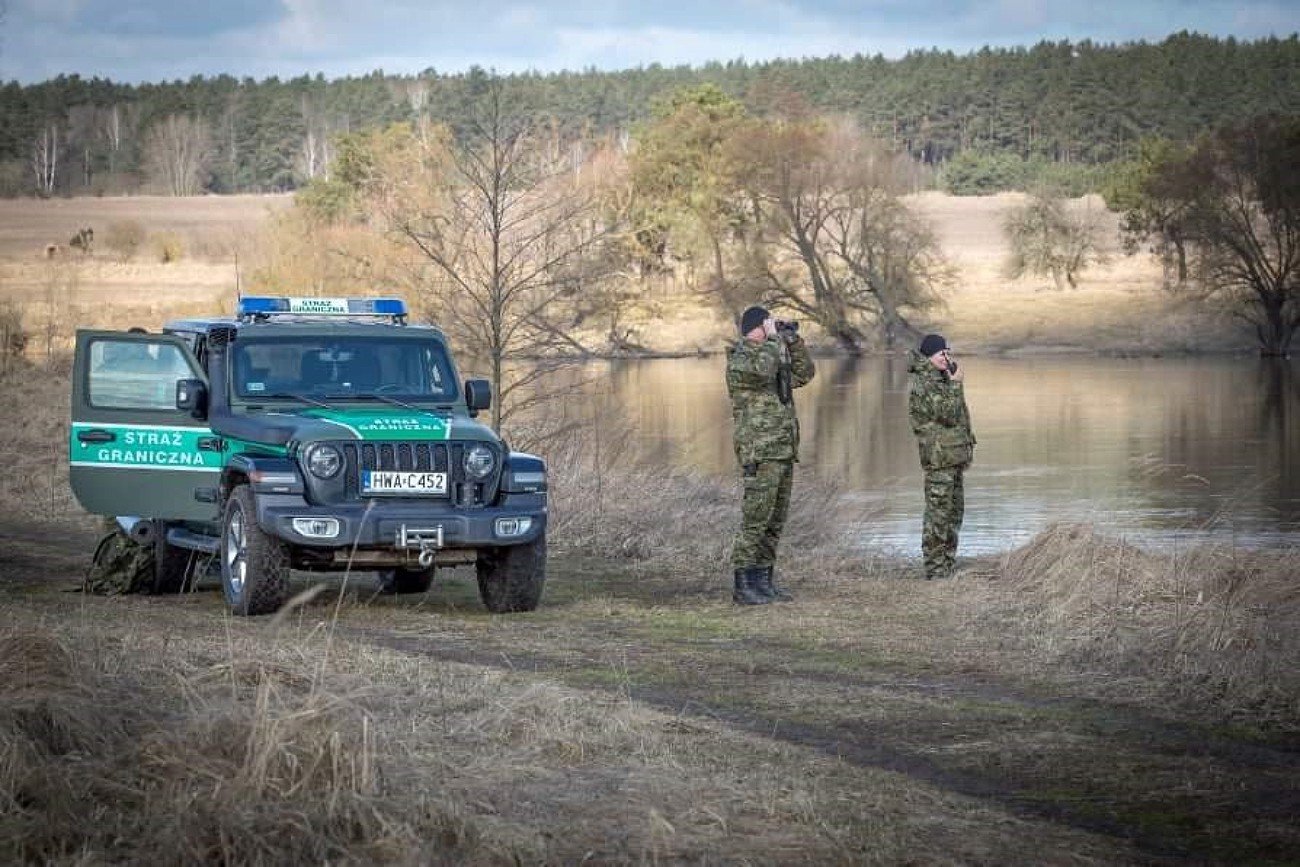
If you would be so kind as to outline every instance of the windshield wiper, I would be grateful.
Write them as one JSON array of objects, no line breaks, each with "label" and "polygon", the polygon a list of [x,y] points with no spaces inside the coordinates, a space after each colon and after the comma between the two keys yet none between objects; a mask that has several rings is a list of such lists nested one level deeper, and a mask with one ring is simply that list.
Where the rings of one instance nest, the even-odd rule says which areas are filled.
[{"label": "windshield wiper", "polygon": [[[354,399],[367,400],[377,400],[395,406],[418,412],[423,412],[433,415],[437,414],[427,407],[423,407],[406,402],[389,396],[376,393],[366,393],[347,396]],[[449,405],[438,405],[435,409],[442,411],[449,411],[452,407]]]},{"label": "windshield wiper", "polygon": [[315,399],[306,395],[290,392],[279,392],[263,396],[267,399],[291,399],[314,406],[334,411],[334,407],[327,403]]}]

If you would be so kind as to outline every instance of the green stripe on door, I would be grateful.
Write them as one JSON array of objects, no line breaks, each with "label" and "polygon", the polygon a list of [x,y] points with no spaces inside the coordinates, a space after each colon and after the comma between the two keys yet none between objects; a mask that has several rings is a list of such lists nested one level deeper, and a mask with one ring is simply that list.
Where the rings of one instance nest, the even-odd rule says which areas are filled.
[{"label": "green stripe on door", "polygon": [[[108,424],[79,422],[71,425],[69,443],[70,464],[74,466],[184,471],[220,471],[223,457],[220,453],[198,450],[199,439],[214,436],[210,430],[202,428],[156,425]],[[114,439],[108,442],[96,443],[82,442],[78,437],[79,432],[101,430],[114,434]]]}]

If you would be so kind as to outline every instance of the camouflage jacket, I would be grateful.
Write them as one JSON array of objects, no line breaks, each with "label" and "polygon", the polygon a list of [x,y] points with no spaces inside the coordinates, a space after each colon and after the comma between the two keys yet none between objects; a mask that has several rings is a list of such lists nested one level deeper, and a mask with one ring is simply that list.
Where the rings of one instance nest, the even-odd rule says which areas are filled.
[{"label": "camouflage jacket", "polygon": [[729,352],[725,377],[732,405],[734,445],[740,466],[764,461],[798,460],[799,428],[791,391],[808,383],[814,376],[815,366],[801,337],[787,343],[778,337],[758,342],[742,338]]},{"label": "camouflage jacket", "polygon": [[969,464],[973,457],[973,450],[976,440],[973,434],[962,383],[951,381],[947,374],[934,366],[927,358],[913,351],[909,372],[911,376],[909,402],[909,415],[912,428],[918,440],[921,463],[924,469],[939,469]]}]

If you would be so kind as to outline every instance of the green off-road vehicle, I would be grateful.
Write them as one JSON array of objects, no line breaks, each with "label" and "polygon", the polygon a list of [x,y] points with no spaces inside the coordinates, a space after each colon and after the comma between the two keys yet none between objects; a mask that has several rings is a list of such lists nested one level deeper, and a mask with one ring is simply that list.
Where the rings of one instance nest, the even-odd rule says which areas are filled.
[{"label": "green off-road vehicle", "polygon": [[473,419],[492,399],[485,380],[461,381],[440,329],[407,324],[406,306],[398,299],[249,298],[241,299],[236,317],[169,322],[161,334],[82,330],[77,333],[69,446],[72,489],[84,509],[116,518],[139,542],[155,546],[154,592],[176,592],[187,586],[200,552],[217,557],[227,604],[237,615],[275,612],[289,597],[289,571],[375,570],[388,593],[424,592],[439,566],[476,565],[481,599],[493,613],[536,609],[546,580],[547,468],[536,456],[510,451],[494,431]]}]

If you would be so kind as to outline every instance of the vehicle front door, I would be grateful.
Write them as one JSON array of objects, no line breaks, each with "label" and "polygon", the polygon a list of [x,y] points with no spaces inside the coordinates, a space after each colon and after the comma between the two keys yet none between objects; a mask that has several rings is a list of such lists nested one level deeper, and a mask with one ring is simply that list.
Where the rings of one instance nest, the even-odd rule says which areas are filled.
[{"label": "vehicle front door", "polygon": [[71,486],[78,501],[91,513],[173,520],[216,521],[215,493],[223,460],[219,442],[206,423],[175,407],[177,380],[207,378],[183,339],[171,335],[80,330],[77,334],[73,379],[69,453]]}]

